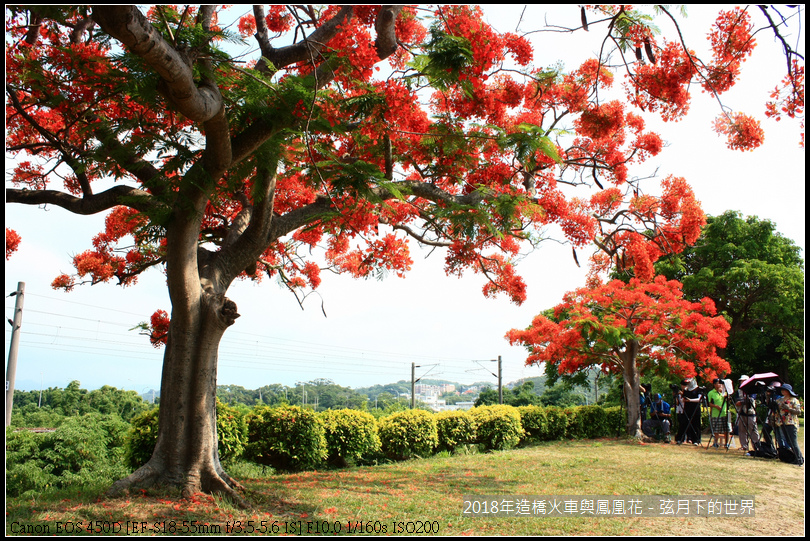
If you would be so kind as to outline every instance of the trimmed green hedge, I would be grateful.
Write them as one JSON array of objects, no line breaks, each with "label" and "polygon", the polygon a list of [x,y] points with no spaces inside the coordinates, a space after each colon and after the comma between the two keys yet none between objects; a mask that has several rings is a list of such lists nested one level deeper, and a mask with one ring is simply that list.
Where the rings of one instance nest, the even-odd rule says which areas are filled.
[{"label": "trimmed green hedge", "polygon": [[357,462],[374,455],[381,448],[376,421],[370,413],[349,409],[341,410],[328,410],[318,414],[321,421],[324,426],[328,460],[330,464],[345,468],[351,461]]},{"label": "trimmed green hedge", "polygon": [[581,406],[565,408],[550,406],[546,407],[536,406],[525,406],[518,408],[525,432],[525,436],[522,442],[526,443],[567,439],[590,439],[604,437],[614,437],[618,434],[624,433],[624,413],[620,407],[603,408],[599,406]]},{"label": "trimmed green hedge", "polygon": [[476,441],[487,450],[503,450],[513,448],[517,446],[524,434],[519,411],[516,407],[508,405],[494,405],[475,408],[471,410],[476,430]]},{"label": "trimmed green hedge", "polygon": [[[434,414],[423,410],[405,410],[376,420],[369,413],[353,410],[331,410],[320,413],[294,406],[256,407],[245,416],[229,406],[217,403],[217,424],[220,458],[227,459],[243,455],[250,460],[282,470],[303,470],[326,466],[371,463],[384,457],[395,460],[429,456],[438,450],[452,452],[461,446],[477,444],[483,451],[509,449],[519,445],[554,440],[611,437],[624,433],[625,413],[620,407],[605,408],[590,406],[567,408],[531,406],[485,406],[466,411],[447,411]],[[134,416],[129,425],[120,419],[93,415],[66,418],[55,432],[48,434],[6,431],[6,472],[7,492],[12,496],[98,482],[107,483],[142,465],[151,457],[157,439],[158,409]]]},{"label": "trimmed green hedge", "polygon": [[426,457],[433,453],[438,444],[438,433],[435,415],[423,410],[410,410],[396,413],[381,419],[379,423],[379,433],[383,453],[389,458],[396,460],[403,460],[416,457]]},{"label": "trimmed green hedge", "polygon": [[290,471],[313,469],[321,465],[327,459],[327,448],[324,427],[317,415],[314,411],[296,406],[285,405],[278,407],[259,406],[247,415],[248,439],[246,454],[248,458],[260,464],[269,465],[276,469]]},{"label": "trimmed green hedge", "polygon": [[435,414],[437,425],[438,445],[438,449],[453,452],[458,446],[476,443],[476,429],[474,420],[472,414],[466,411],[456,410],[445,411]]}]

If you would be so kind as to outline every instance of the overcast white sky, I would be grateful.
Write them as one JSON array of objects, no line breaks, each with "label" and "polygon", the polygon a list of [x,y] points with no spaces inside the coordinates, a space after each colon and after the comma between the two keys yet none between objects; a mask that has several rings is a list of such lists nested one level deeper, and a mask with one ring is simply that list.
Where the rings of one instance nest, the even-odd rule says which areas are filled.
[{"label": "overcast white sky", "polygon": [[[325,273],[317,296],[308,298],[303,311],[292,296],[269,279],[259,285],[238,281],[229,291],[242,316],[224,337],[220,351],[219,384],[234,384],[252,388],[274,383],[290,384],[325,377],[352,388],[409,379],[412,361],[419,365],[416,375],[462,382],[497,381],[481,364],[495,372],[496,363],[474,363],[503,356],[504,381],[541,375],[539,367],[524,367],[525,350],[509,346],[503,336],[510,328],[527,326],[535,314],[558,303],[565,292],[584,285],[585,270],[574,265],[570,247],[549,242],[523,260],[519,270],[529,286],[528,301],[519,308],[505,298],[485,299],[481,292],[483,277],[472,274],[461,279],[444,276],[442,253],[425,259],[426,251],[413,249],[414,268],[406,278],[361,281]],[[144,275],[136,286],[124,289],[111,284],[81,287],[68,294],[51,290],[50,283],[60,272],[72,273],[71,256],[89,248],[91,238],[102,229],[104,216],[78,217],[58,208],[41,209],[6,204],[6,225],[22,235],[20,249],[5,265],[6,318],[13,316],[14,299],[7,296],[23,281],[26,285],[16,389],[63,386],[75,379],[91,390],[105,384],[141,391],[159,387],[163,354],[131,328],[160,308],[170,311],[163,275],[158,271]],[[723,104],[736,111],[744,111],[762,120],[767,142],[754,152],[732,152],[710,128],[719,104],[695,88],[689,118],[674,125],[649,122],[670,145],[658,156],[630,172],[642,178],[657,171],[659,179],[672,174],[688,179],[708,215],[734,210],[774,221],[779,231],[805,250],[805,160],[799,146],[799,123],[785,120],[778,124],[764,117],[764,104],[774,86],[784,75],[785,63],[770,34],[763,34],[737,88],[723,96]],[[535,65],[548,67],[560,59],[571,70],[599,49],[603,33],[597,27],[587,34],[536,34]],[[580,25],[577,6],[550,8],[532,4],[524,14],[520,31],[539,30],[548,11],[547,23],[573,27]],[[693,5],[682,28],[688,44],[699,53],[707,49],[705,7]],[[486,10],[491,22],[501,31],[514,31],[523,6],[499,6]],[[672,29],[663,19],[658,23],[666,34]],[[6,358],[11,328],[6,325]],[[581,250],[579,258],[583,263],[588,255]],[[656,181],[647,181],[648,192]]]}]

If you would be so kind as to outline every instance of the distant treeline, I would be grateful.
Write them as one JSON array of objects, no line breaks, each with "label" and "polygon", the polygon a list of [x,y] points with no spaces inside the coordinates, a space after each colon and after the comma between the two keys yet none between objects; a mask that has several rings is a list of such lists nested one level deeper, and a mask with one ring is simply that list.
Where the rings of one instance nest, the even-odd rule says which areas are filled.
[{"label": "distant treeline", "polygon": [[[392,411],[409,408],[410,382],[404,381],[355,389],[339,385],[329,379],[321,378],[291,386],[272,384],[251,390],[237,385],[219,385],[216,393],[222,403],[233,406],[279,405],[284,404],[302,406],[319,411],[345,408],[368,411],[381,410]],[[39,391],[15,391],[12,425],[32,427],[54,427],[59,425],[64,417],[79,416],[90,413],[116,416],[127,422],[134,416],[153,407],[151,395],[147,401],[135,391],[128,391],[106,385],[95,390],[82,389],[79,381],[71,381],[65,389],[53,387]],[[594,397],[590,395],[588,383],[579,386],[569,381],[558,381],[549,388],[545,377],[526,379],[503,389],[503,404],[518,406],[534,405],[567,407],[594,403]],[[498,404],[498,389],[486,383],[478,383],[473,385],[481,389],[478,394],[467,395],[444,394],[441,398],[451,405],[459,401],[474,401],[477,406]],[[618,405],[618,395],[603,391],[598,403]],[[454,383],[441,380],[426,380],[421,383],[433,384]],[[457,391],[470,387],[455,383]],[[417,407],[426,408],[426,405],[417,401]],[[155,403],[159,405],[159,395],[155,395]]]}]

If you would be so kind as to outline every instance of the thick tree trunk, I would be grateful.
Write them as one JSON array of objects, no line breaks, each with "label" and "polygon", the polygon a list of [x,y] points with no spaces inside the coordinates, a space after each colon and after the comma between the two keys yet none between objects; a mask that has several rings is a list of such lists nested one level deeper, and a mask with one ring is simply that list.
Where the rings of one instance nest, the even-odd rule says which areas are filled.
[{"label": "thick tree trunk", "polygon": [[238,317],[235,304],[222,295],[202,293],[196,310],[173,310],[164,359],[161,387],[158,440],[151,459],[142,467],[126,478],[115,483],[108,494],[116,495],[133,488],[145,488],[154,484],[180,487],[184,498],[196,493],[227,493],[243,504],[241,497],[234,490],[243,488],[223,471],[218,454],[216,420],[216,381],[218,346],[225,329]]},{"label": "thick tree trunk", "polygon": [[643,438],[643,433],[641,429],[641,411],[639,399],[640,395],[640,376],[636,364],[636,359],[638,347],[637,343],[631,341],[626,346],[625,350],[620,355],[623,366],[624,392],[627,402],[628,419],[626,427],[628,436],[638,439]]}]

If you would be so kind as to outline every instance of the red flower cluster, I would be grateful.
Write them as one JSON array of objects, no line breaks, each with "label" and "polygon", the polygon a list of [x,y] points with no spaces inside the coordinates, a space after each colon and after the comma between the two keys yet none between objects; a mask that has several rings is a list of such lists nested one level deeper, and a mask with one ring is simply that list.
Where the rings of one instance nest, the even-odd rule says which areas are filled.
[{"label": "red flower cluster", "polygon": [[714,130],[719,134],[727,136],[727,147],[733,150],[752,150],[761,145],[764,141],[764,131],[761,127],[759,121],[741,113],[733,113],[720,115],[714,122]]},{"label": "red flower cluster", "polygon": [[6,257],[7,261],[13,253],[18,249],[21,239],[21,238],[13,229],[5,228]]},{"label": "red flower cluster", "polygon": [[750,21],[750,17],[746,11],[740,8],[736,8],[731,11],[721,11],[709,36],[713,55],[713,62],[707,67],[708,71],[703,85],[707,90],[718,94],[726,91],[736,83],[744,60],[750,55],[755,47],[756,42],[752,35],[753,26]]},{"label": "red flower cluster", "polygon": [[[730,365],[716,354],[716,350],[725,346],[729,323],[721,316],[717,316],[713,303],[708,299],[695,303],[684,300],[681,283],[659,276],[651,283],[633,279],[628,284],[617,280],[596,287],[579,289],[565,295],[562,303],[555,307],[553,317],[537,316],[527,330],[510,330],[506,335],[511,344],[524,344],[530,351],[526,364],[553,363],[561,373],[572,373],[591,366],[600,366],[603,370],[621,374],[625,363],[633,362],[641,375],[663,367],[671,374],[681,377],[701,376],[705,381],[730,371]],[[618,353],[631,351],[631,343],[636,353],[632,361]]]}]

